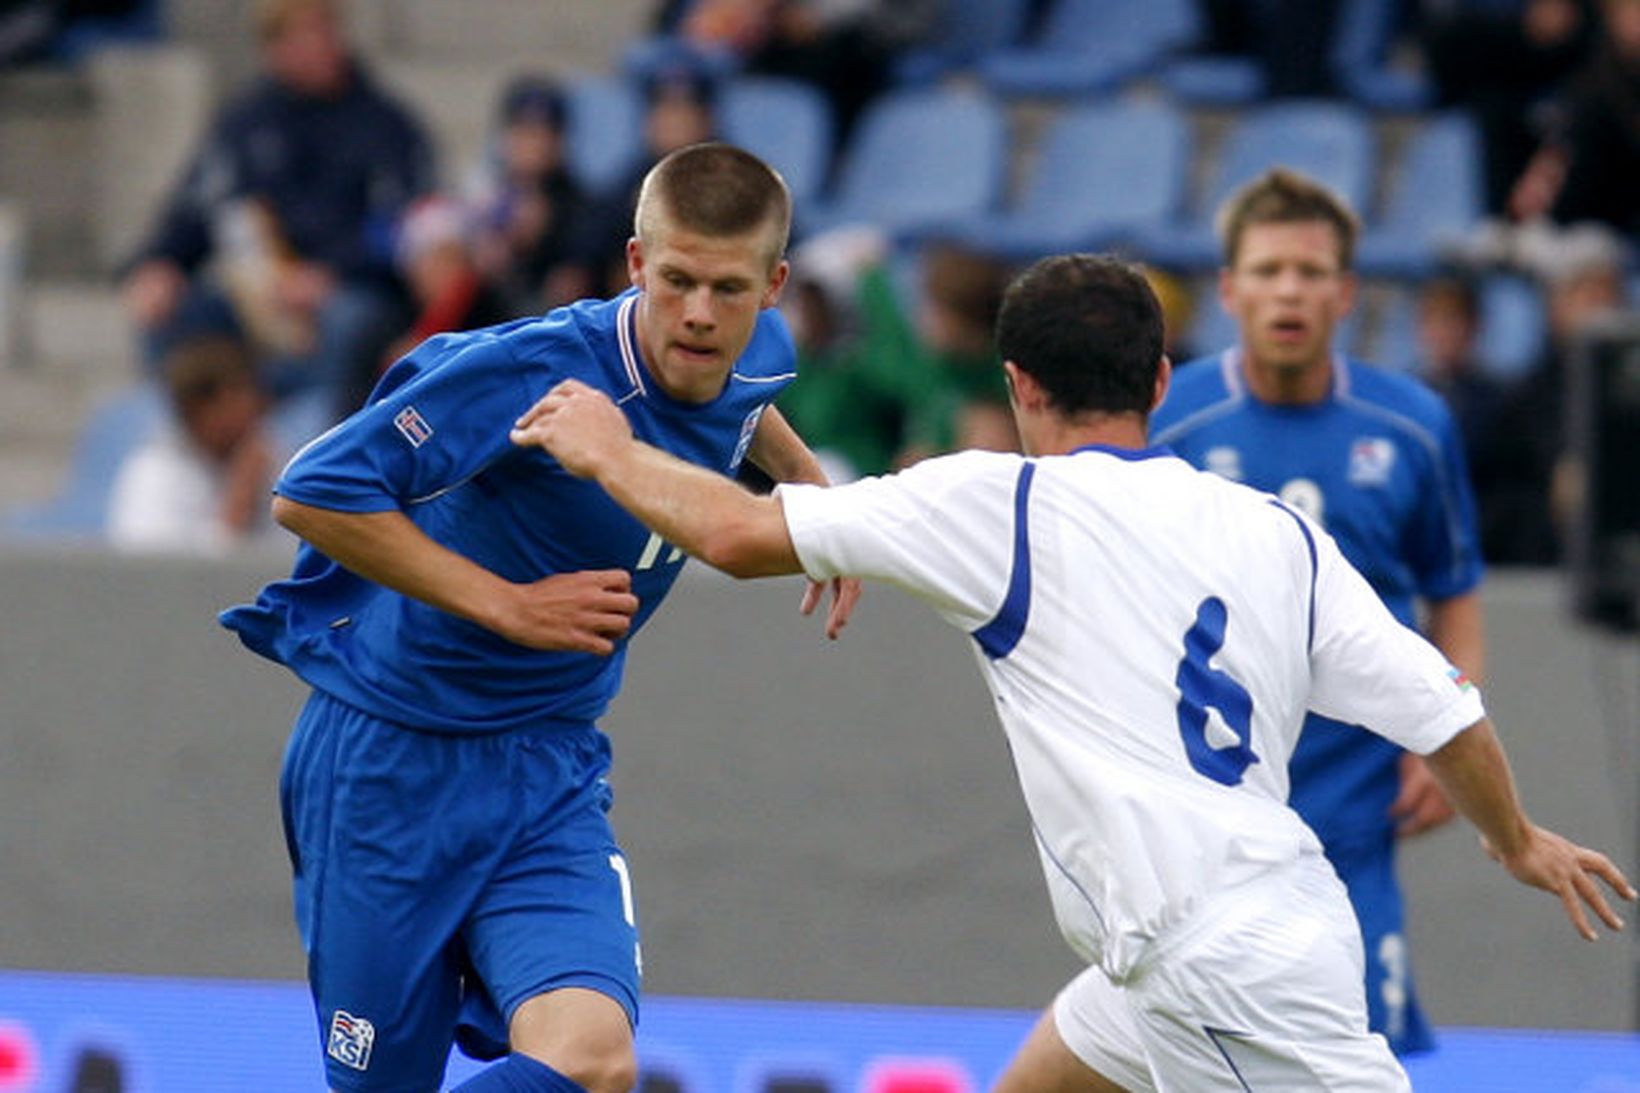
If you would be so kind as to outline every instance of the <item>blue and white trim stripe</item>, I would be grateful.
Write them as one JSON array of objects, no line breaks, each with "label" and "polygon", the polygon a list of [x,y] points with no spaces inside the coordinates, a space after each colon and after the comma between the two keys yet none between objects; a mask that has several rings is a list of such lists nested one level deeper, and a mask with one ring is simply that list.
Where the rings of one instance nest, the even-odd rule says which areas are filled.
[{"label": "blue and white trim stripe", "polygon": [[618,345],[623,365],[633,390],[629,395],[619,401],[623,402],[634,395],[646,395],[642,369],[638,357],[635,310],[638,297],[634,296],[623,301],[618,312],[616,325]]},{"label": "blue and white trim stripe", "polygon": [[1015,523],[1012,566],[1008,590],[996,617],[971,635],[991,660],[1001,659],[1013,650],[1022,637],[1029,618],[1031,594],[1031,564],[1028,514],[1031,485],[1036,467],[1033,462],[1027,461],[1021,467],[1016,486],[1014,508]]}]

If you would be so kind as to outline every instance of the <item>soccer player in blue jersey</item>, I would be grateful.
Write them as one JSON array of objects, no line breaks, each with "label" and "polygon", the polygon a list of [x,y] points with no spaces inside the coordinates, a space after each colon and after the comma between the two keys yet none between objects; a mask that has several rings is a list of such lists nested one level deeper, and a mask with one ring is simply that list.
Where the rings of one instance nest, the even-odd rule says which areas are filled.
[{"label": "soccer player in blue jersey", "polygon": [[[610,744],[596,725],[619,685],[627,643],[672,586],[685,557],[618,508],[599,487],[566,474],[548,454],[510,443],[512,423],[555,384],[573,377],[617,399],[636,434],[689,462],[730,474],[748,457],[776,481],[824,482],[818,463],[771,405],[794,376],[793,342],[773,306],[788,274],[784,254],[792,209],[784,181],[755,156],[722,143],[686,147],[661,161],[645,179],[627,256],[633,289],[610,301],[584,301],[537,318],[430,339],[387,372],[366,407],[297,454],[276,485],[275,517],[303,539],[292,576],[222,617],[251,649],[289,667],[313,688],[288,748],[280,792],[329,1085],[345,1091],[435,1091],[453,1042],[482,1059],[508,1056],[460,1089],[619,1093],[634,1085],[640,961],[631,879],[608,820]],[[859,585],[836,583],[827,628],[833,638],[846,621]],[[824,586],[810,586],[803,611],[817,607]]]},{"label": "soccer player in blue jersey", "polygon": [[[1228,201],[1218,221],[1226,259],[1220,275],[1220,302],[1239,324],[1238,345],[1178,368],[1172,390],[1151,421],[1151,438],[1197,465],[1276,495],[1322,523],[1400,621],[1416,628],[1418,604],[1425,608],[1424,631],[1451,662],[1478,681],[1484,654],[1479,586],[1483,575],[1473,501],[1458,430],[1442,400],[1418,381],[1349,359],[1335,347],[1335,332],[1354,302],[1356,284],[1351,265],[1358,224],[1349,209],[1325,188],[1294,172],[1278,168],[1251,182]],[[1450,820],[1452,811],[1421,759],[1360,728],[1311,714],[1292,760],[1291,803],[1316,831],[1347,887],[1362,927],[1367,955],[1366,987],[1372,1024],[1403,1054],[1432,1047],[1431,1032],[1415,996],[1404,926],[1404,904],[1395,873],[1395,840]]]}]

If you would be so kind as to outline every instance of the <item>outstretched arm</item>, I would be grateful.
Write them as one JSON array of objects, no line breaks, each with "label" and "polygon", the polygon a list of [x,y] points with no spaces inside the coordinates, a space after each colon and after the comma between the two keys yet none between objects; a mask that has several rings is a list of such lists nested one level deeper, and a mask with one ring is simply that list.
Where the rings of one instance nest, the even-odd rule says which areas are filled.
[{"label": "outstretched arm", "polygon": [[[749,458],[776,482],[803,482],[824,485],[829,484],[823,469],[812,451],[775,407],[769,406],[762,415],[749,452]],[[832,605],[827,618],[826,631],[828,638],[836,639],[848,621],[861,595],[862,585],[857,578],[840,578],[827,582],[809,581],[800,606],[801,613],[808,616],[818,607],[828,586],[832,592]]]},{"label": "outstretched arm", "polygon": [[1487,852],[1521,882],[1557,894],[1569,918],[1584,937],[1592,941],[1597,935],[1584,909],[1587,904],[1610,929],[1621,930],[1622,921],[1609,905],[1596,877],[1625,900],[1634,901],[1637,893],[1622,873],[1604,854],[1580,846],[1531,822],[1519,805],[1509,764],[1490,722],[1484,719],[1464,730],[1426,758],[1430,768],[1458,810],[1480,830]]},{"label": "outstretched arm", "polygon": [[625,634],[638,604],[630,589],[630,575],[623,570],[585,571],[554,575],[532,583],[512,583],[431,539],[400,511],[350,513],[314,506],[277,496],[272,510],[278,522],[345,567],[366,578],[482,626],[520,644],[534,648],[611,654],[614,640]]},{"label": "outstretched arm", "polygon": [[[1484,678],[1484,616],[1480,592],[1473,590],[1429,604],[1426,634],[1430,642],[1472,681],[1480,685]],[[1400,764],[1400,791],[1390,810],[1397,823],[1397,834],[1404,837],[1420,834],[1449,822],[1456,813],[1422,757],[1412,752],[1404,752]]]},{"label": "outstretched arm", "polygon": [[634,438],[625,416],[602,392],[570,379],[559,384],[519,420],[511,435],[515,444],[543,446],[570,473],[597,481],[615,500],[663,538],[710,565],[740,578],[799,573],[800,565],[777,497],[755,495],[726,477],[681,460]]}]

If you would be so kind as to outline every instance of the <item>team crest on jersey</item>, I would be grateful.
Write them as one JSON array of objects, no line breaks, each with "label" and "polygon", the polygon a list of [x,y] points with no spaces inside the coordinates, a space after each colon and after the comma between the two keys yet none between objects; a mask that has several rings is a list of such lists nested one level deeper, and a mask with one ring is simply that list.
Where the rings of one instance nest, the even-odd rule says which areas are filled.
[{"label": "team crest on jersey", "polygon": [[420,448],[433,434],[433,429],[414,406],[407,406],[393,418],[393,423],[398,430],[414,448]]},{"label": "team crest on jersey", "polygon": [[759,406],[749,413],[744,421],[728,468],[731,473],[738,469],[748,451],[765,406]]},{"label": "team crest on jersey", "polygon": [[367,1069],[370,1061],[375,1033],[374,1025],[364,1018],[353,1016],[342,1010],[336,1010],[328,1035],[327,1054],[345,1066],[362,1071]]},{"label": "team crest on jersey", "polygon": [[1386,438],[1378,437],[1357,438],[1351,447],[1348,472],[1348,479],[1351,484],[1361,486],[1377,486],[1389,482],[1395,461],[1396,451],[1394,444]]},{"label": "team crest on jersey", "polygon": [[1227,446],[1216,446],[1206,452],[1204,458],[1205,469],[1231,481],[1242,481],[1244,477],[1240,452],[1235,448]]}]

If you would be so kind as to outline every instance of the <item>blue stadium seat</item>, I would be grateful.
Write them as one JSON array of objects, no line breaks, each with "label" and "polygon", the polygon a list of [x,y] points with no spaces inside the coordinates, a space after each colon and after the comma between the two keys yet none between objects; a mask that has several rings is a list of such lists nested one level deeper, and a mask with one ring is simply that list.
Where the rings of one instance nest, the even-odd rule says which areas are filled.
[{"label": "blue stadium seat", "polygon": [[1458,241],[1478,224],[1484,214],[1480,138],[1467,114],[1454,112],[1431,117],[1409,141],[1398,171],[1394,173],[1381,217],[1364,233],[1356,261],[1363,275],[1419,280],[1435,271],[1445,247]]},{"label": "blue stadium seat", "polygon": [[875,100],[864,112],[842,153],[836,183],[825,200],[811,205],[803,221],[807,234],[849,224],[873,224],[901,242],[959,226],[997,207],[1007,168],[1006,126],[1000,107],[987,96],[961,89],[901,89]]},{"label": "blue stadium seat", "polygon": [[1244,107],[1264,98],[1268,82],[1262,65],[1252,58],[1236,56],[1202,55],[1185,55],[1168,60],[1158,74],[1159,84],[1178,102],[1185,105],[1229,107]]},{"label": "blue stadium seat", "polygon": [[978,67],[981,78],[998,93],[1010,96],[1065,97],[1105,94],[1157,67],[1167,55],[1193,42],[1200,34],[1200,16],[1192,0],[1053,0],[1041,25],[1027,45],[996,51],[982,59]]},{"label": "blue stadium seat", "polygon": [[1477,356],[1492,374],[1505,381],[1513,381],[1522,377],[1536,365],[1541,357],[1548,334],[1548,322],[1544,294],[1536,282],[1525,277],[1509,274],[1494,274],[1484,279],[1481,288],[1481,328]]},{"label": "blue stadium seat", "polygon": [[643,106],[637,89],[630,80],[613,76],[586,76],[574,80],[567,85],[568,112],[566,151],[569,168],[583,186],[596,193],[604,193],[619,183],[638,160],[642,150]]},{"label": "blue stadium seat", "polygon": [[1143,232],[1135,242],[1141,254],[1156,265],[1187,272],[1199,272],[1214,268],[1220,260],[1219,246],[1211,224],[1218,207],[1236,190],[1271,167],[1289,166],[1329,187],[1356,210],[1366,209],[1372,189],[1376,142],[1364,111],[1350,104],[1328,100],[1286,100],[1247,110],[1226,136],[1201,205],[1185,221]]},{"label": "blue stadium seat", "polygon": [[720,132],[724,139],[754,152],[781,172],[800,211],[823,190],[830,165],[835,129],[830,105],[822,93],[809,84],[780,78],[743,76],[727,82],[718,98],[717,111]]},{"label": "blue stadium seat", "polygon": [[70,460],[67,480],[55,495],[41,503],[18,506],[6,512],[0,526],[9,538],[40,539],[100,540],[104,535],[112,481],[127,456],[161,428],[168,412],[164,396],[156,383],[142,382],[120,390],[98,404],[80,428]]},{"label": "blue stadium seat", "polygon": [[1168,222],[1182,209],[1190,172],[1191,138],[1187,121],[1172,105],[1152,99],[1092,102],[1063,112],[1045,132],[1026,185],[1016,204],[1004,212],[981,219],[963,237],[974,246],[1012,259],[1027,260],[1047,253],[1110,249],[1126,241],[1137,230]]},{"label": "blue stadium seat", "polygon": [[953,71],[970,67],[983,57],[1015,44],[1025,27],[1032,0],[946,0],[940,13],[938,25],[926,44],[908,51],[896,64],[894,79],[902,85],[927,84]]},{"label": "blue stadium seat", "polygon": [[1396,68],[1390,62],[1401,4],[1396,0],[1343,0],[1338,9],[1329,61],[1337,86],[1356,101],[1372,109],[1403,112],[1418,112],[1428,109],[1434,98],[1433,86],[1420,73]]}]

